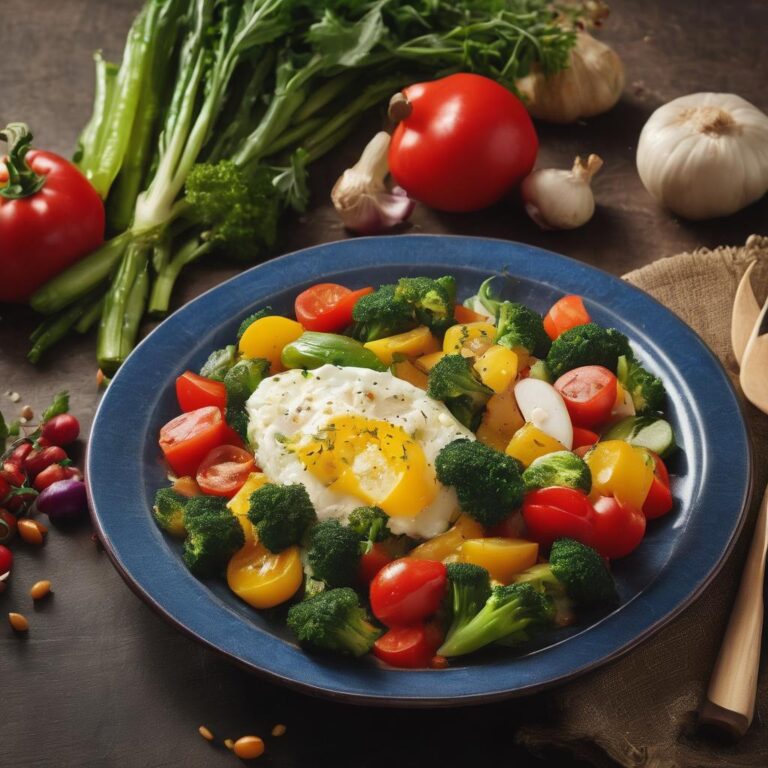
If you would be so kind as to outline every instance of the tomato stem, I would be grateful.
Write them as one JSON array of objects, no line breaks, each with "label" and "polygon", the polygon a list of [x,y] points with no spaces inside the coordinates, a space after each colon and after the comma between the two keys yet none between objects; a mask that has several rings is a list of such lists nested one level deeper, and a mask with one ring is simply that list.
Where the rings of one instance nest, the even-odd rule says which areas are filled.
[{"label": "tomato stem", "polygon": [[397,92],[391,98],[388,107],[388,116],[395,124],[403,121],[410,117],[413,107],[403,92]]},{"label": "tomato stem", "polygon": [[9,145],[8,156],[4,161],[8,171],[8,185],[0,189],[0,196],[10,199],[21,199],[31,196],[40,190],[46,182],[46,176],[35,173],[24,157],[29,150],[33,136],[25,123],[9,123],[0,133],[0,140],[6,141]]}]

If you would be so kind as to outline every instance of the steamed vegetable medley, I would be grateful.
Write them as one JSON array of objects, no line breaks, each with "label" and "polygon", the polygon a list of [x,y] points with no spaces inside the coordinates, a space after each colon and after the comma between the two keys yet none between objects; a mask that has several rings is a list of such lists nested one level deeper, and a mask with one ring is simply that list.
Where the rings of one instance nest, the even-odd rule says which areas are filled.
[{"label": "steamed vegetable medley", "polygon": [[225,576],[231,591],[258,610],[288,603],[287,624],[305,648],[362,656],[369,652],[396,667],[440,667],[491,644],[525,646],[554,628],[573,622],[582,607],[609,606],[618,599],[608,561],[628,555],[641,543],[648,521],[668,513],[673,505],[664,458],[675,449],[672,428],[661,416],[666,397],[663,383],[642,365],[622,333],[593,323],[580,296],[563,296],[544,317],[522,304],[500,298],[489,278],[464,305],[457,304],[455,278],[404,277],[395,284],[353,290],[334,284],[317,284],[296,297],[295,318],[280,316],[267,307],[244,319],[231,345],[213,352],[199,372],[185,371],[175,382],[181,414],[161,428],[159,443],[175,480],[156,494],[154,516],[163,530],[183,540],[183,559],[193,573],[203,578]]}]

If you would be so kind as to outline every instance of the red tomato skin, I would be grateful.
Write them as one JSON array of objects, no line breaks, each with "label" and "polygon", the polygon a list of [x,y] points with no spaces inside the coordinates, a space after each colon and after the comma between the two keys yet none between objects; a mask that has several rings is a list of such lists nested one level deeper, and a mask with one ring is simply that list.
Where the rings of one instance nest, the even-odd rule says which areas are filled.
[{"label": "red tomato skin", "polygon": [[602,555],[610,559],[615,559],[623,557],[629,554],[637,548],[644,537],[646,526],[646,519],[642,511],[630,505],[622,503],[612,496],[601,497],[593,504],[594,512],[594,536],[592,546]]},{"label": "red tomato skin", "polygon": [[673,499],[670,487],[668,471],[662,459],[652,451],[648,451],[655,461],[654,478],[643,506],[642,511],[645,516],[646,520],[656,519],[668,513],[673,508]]},{"label": "red tomato skin", "polygon": [[43,424],[40,437],[51,445],[62,446],[66,446],[74,442],[80,434],[80,426],[77,418],[68,413],[64,413],[55,416]]},{"label": "red tomato skin", "polygon": [[591,318],[584,305],[581,297],[577,295],[566,295],[556,302],[550,309],[544,319],[544,330],[553,342],[560,334],[574,327],[591,322]]},{"label": "red tomato skin", "polygon": [[[40,191],[21,199],[7,199],[0,196],[0,302],[24,303],[34,291],[68,266],[95,249],[104,241],[105,215],[103,203],[93,187],[74,165],[56,154],[33,149],[26,154],[26,161],[36,173],[47,177]],[[7,167],[0,163],[0,186],[5,186],[8,178]]]},{"label": "red tomato skin", "polygon": [[360,559],[359,579],[362,584],[367,586],[384,566],[393,561],[393,558],[386,549],[380,542],[375,542],[370,551],[363,554]]},{"label": "red tomato skin", "polygon": [[599,440],[599,435],[591,430],[581,427],[573,426],[573,450],[584,447],[590,448],[596,444]]},{"label": "red tomato skin", "polygon": [[574,426],[588,429],[604,423],[610,416],[617,394],[617,377],[609,370],[601,366],[592,365],[579,367],[567,372],[555,381],[554,386],[563,399]]},{"label": "red tomato skin", "polygon": [[572,538],[591,547],[594,534],[594,511],[586,495],[576,489],[561,487],[548,487],[527,493],[523,503],[522,512],[528,532],[528,537],[545,547],[550,545],[554,540],[564,537]]},{"label": "red tomato skin", "polygon": [[183,412],[189,412],[205,406],[214,406],[221,409],[226,408],[226,389],[223,383],[199,375],[191,371],[186,371],[176,379],[176,393],[179,406]]},{"label": "red tomato skin", "polygon": [[29,477],[34,478],[41,472],[52,464],[58,464],[68,458],[66,453],[63,448],[54,445],[38,450],[34,450],[29,453],[25,459],[22,467]]},{"label": "red tomato skin", "polygon": [[35,478],[33,482],[33,487],[38,491],[42,491],[53,483],[66,478],[67,474],[64,467],[59,464],[51,464],[40,472]]},{"label": "red tomato skin", "polygon": [[373,654],[382,661],[396,668],[425,668],[429,667],[436,651],[442,643],[442,632],[432,624],[418,624],[410,626],[400,626],[392,628],[374,642]]},{"label": "red tomato skin", "polygon": [[445,564],[439,562],[405,557],[392,561],[379,570],[370,585],[370,597],[371,609],[375,617],[388,626],[400,626],[414,624],[435,613],[439,607],[445,592],[447,583],[447,576]]},{"label": "red tomato skin", "polygon": [[532,121],[521,101],[497,82],[476,74],[459,73],[435,81],[410,85],[403,92],[412,108],[411,114],[397,125],[393,134],[388,156],[390,170],[395,180],[412,197],[437,210],[464,212],[482,209],[494,203],[521,181],[533,169],[538,149],[538,140]]},{"label": "red tomato skin", "polygon": [[513,538],[527,538],[528,534],[524,519],[521,511],[517,510],[499,523],[488,529],[487,534],[490,537]]},{"label": "red tomato skin", "polygon": [[13,554],[8,548],[1,544],[0,545],[0,577],[10,571],[13,563]]},{"label": "red tomato skin", "polygon": [[0,524],[0,544],[5,544],[13,539],[17,530],[17,518],[5,509],[0,509],[0,520],[3,520]]},{"label": "red tomato skin", "polygon": [[211,450],[224,442],[226,431],[226,424],[218,407],[208,406],[176,417],[163,426],[160,431],[159,444],[169,465],[177,476],[189,475],[194,476],[200,463]]},{"label": "red tomato skin", "polygon": [[[24,461],[33,448],[32,442],[24,442],[17,446],[6,460],[6,461],[14,464],[19,467],[22,467]],[[38,444],[42,444],[38,439]]]},{"label": "red tomato skin", "polygon": [[213,448],[202,460],[197,470],[196,481],[203,493],[230,498],[234,496],[244,484],[249,474],[254,471],[255,467],[253,456],[240,447],[225,444]]}]

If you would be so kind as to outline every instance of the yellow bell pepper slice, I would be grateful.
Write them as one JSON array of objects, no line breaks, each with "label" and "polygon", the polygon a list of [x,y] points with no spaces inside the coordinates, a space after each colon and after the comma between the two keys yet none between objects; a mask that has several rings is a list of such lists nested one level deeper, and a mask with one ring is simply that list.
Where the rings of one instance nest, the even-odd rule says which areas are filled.
[{"label": "yellow bell pepper slice", "polygon": [[592,496],[611,495],[625,503],[641,510],[653,481],[653,465],[648,459],[647,452],[621,440],[610,440],[598,443],[584,458],[592,474]]},{"label": "yellow bell pepper slice", "polygon": [[457,555],[463,543],[468,539],[481,537],[485,534],[483,526],[472,518],[462,514],[451,528],[417,546],[409,553],[409,557],[428,560],[444,561]]},{"label": "yellow bell pepper slice", "polygon": [[426,390],[428,385],[428,378],[426,374],[414,365],[414,363],[408,360],[403,360],[393,364],[391,368],[392,372],[396,377],[405,381],[421,389]]},{"label": "yellow bell pepper slice", "polygon": [[482,383],[489,387],[496,393],[504,392],[516,379],[518,372],[518,355],[512,350],[499,345],[492,345],[474,362],[474,367],[481,379]]},{"label": "yellow bell pepper slice", "polygon": [[443,344],[443,351],[447,354],[456,354],[461,352],[462,348],[468,346],[475,341],[480,341],[491,345],[496,335],[496,327],[490,323],[486,322],[471,322],[473,323],[459,324],[449,327],[444,335]]},{"label": "yellow bell pepper slice", "polygon": [[469,562],[487,569],[491,578],[504,584],[510,584],[515,575],[535,564],[538,557],[538,544],[524,539],[494,537],[488,538],[467,539],[461,546],[458,558],[464,562]]},{"label": "yellow bell pepper slice", "polygon": [[440,345],[438,341],[426,326],[420,326],[410,331],[365,343],[364,347],[370,350],[386,365],[392,365],[395,355],[400,355],[410,358],[417,357],[436,352],[440,350]]},{"label": "yellow bell pepper slice", "polygon": [[290,599],[298,590],[303,582],[304,575],[298,546],[292,546],[279,553],[273,553],[257,541],[252,532],[250,537],[242,548],[230,559],[227,569],[227,582],[230,589],[240,598],[255,608],[264,609],[273,607]]},{"label": "yellow bell pepper slice", "polygon": [[518,408],[513,388],[510,387],[503,392],[492,395],[488,401],[479,427],[476,434],[478,440],[504,453],[515,432],[523,426],[525,422]]},{"label": "yellow bell pepper slice", "polygon": [[[248,476],[244,484],[234,496],[228,501],[227,506],[240,521],[242,525],[244,520],[248,521],[246,517],[250,504],[250,498],[251,494],[269,482],[266,476],[260,472],[252,472]],[[252,530],[250,525],[243,525],[244,531],[247,539]]]},{"label": "yellow bell pepper slice", "polygon": [[285,370],[281,360],[281,354],[284,347],[288,344],[298,339],[303,333],[304,329],[300,323],[282,316],[266,316],[251,323],[241,337],[238,346],[239,353],[246,358],[262,358],[270,361],[270,372],[274,374]]},{"label": "yellow bell pepper slice", "polygon": [[558,441],[530,423],[526,423],[516,431],[505,450],[507,454],[516,458],[527,467],[538,457],[557,451],[566,450],[564,446]]},{"label": "yellow bell pepper slice", "polygon": [[444,357],[446,353],[442,351],[437,351],[420,357],[416,359],[415,364],[419,369],[426,373],[427,373]]}]

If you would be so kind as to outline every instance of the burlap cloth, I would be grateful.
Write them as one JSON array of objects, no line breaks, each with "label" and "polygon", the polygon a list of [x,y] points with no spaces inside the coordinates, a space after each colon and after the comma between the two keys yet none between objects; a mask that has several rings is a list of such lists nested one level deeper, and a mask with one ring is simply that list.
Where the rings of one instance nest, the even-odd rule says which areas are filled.
[{"label": "burlap cloth", "polygon": [[[517,740],[533,751],[552,757],[551,747],[562,748],[595,765],[670,768],[725,766],[768,766],[768,638],[764,635],[755,719],[745,737],[735,745],[697,727],[697,710],[703,698],[738,584],[757,509],[768,478],[768,418],[748,403],[746,412],[755,450],[756,479],[749,519],[735,549],[716,579],[698,600],[658,634],[616,662],[550,693],[551,721],[548,725],[525,726],[518,731]],[[699,334],[721,360],[738,388],[738,368],[730,347],[730,321],[733,298],[741,276],[750,260],[760,260],[753,273],[753,286],[761,304],[768,290],[768,237],[751,236],[744,247],[726,247],[683,254],[662,259],[624,276],[627,281],[647,292],[676,313]]]}]

